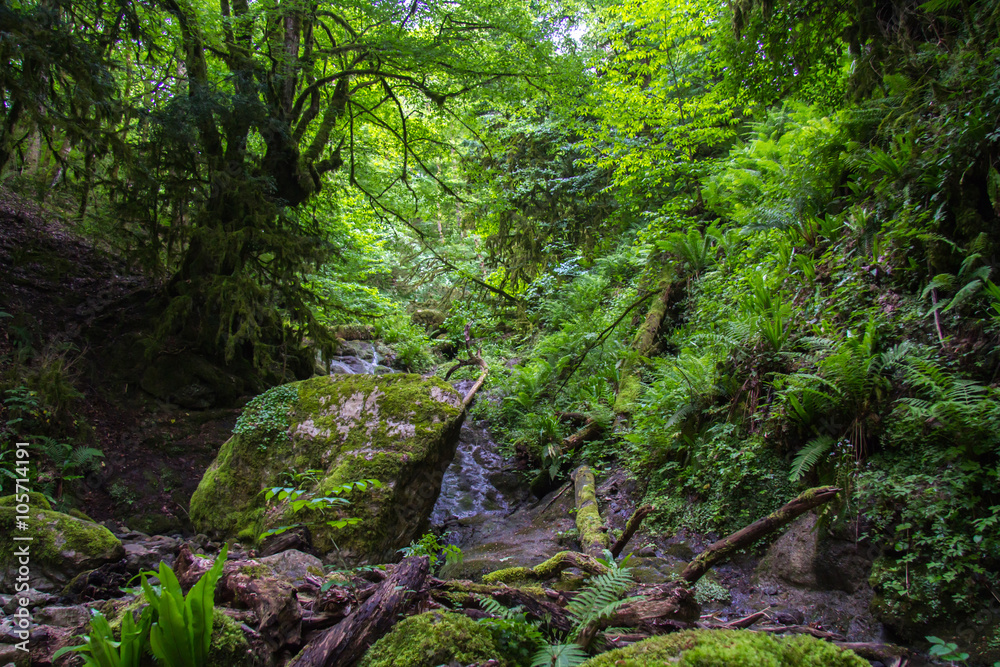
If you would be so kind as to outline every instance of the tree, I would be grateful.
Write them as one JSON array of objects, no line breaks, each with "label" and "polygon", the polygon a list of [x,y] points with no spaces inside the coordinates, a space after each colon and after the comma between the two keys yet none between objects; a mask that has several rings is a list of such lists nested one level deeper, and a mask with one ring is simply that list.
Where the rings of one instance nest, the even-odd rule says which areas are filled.
[{"label": "tree", "polygon": [[459,124],[467,111],[462,98],[482,89],[501,95],[506,80],[543,81],[553,47],[545,23],[534,19],[520,2],[373,2],[349,0],[335,5],[304,0],[279,0],[257,4],[241,0],[221,0],[217,10],[194,0],[158,0],[153,9],[163,33],[164,56],[146,76],[154,102],[141,112],[130,137],[141,158],[132,165],[123,201],[147,203],[169,192],[175,208],[181,192],[191,204],[186,210],[160,210],[161,221],[153,221],[145,242],[156,246],[181,225],[183,251],[166,289],[170,301],[160,328],[162,334],[179,333],[203,347],[253,359],[261,367],[285,341],[286,321],[294,322],[299,335],[323,336],[308,305],[312,297],[300,278],[338,250],[324,240],[323,221],[309,215],[307,206],[336,172],[344,173],[344,184],[362,191],[371,205],[406,222],[404,200],[416,200],[415,180],[431,180],[446,194],[452,190],[438,178],[430,160],[448,147],[437,118],[449,117]]}]

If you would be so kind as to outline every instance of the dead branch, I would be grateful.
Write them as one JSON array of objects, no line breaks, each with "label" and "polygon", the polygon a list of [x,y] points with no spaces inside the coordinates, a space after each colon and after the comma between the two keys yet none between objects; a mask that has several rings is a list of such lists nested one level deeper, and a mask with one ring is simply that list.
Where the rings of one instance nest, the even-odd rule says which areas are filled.
[{"label": "dead branch", "polygon": [[612,555],[616,558],[620,555],[624,548],[632,538],[639,528],[642,522],[654,509],[652,505],[643,505],[636,510],[629,519],[621,536],[614,544],[611,548]]},{"label": "dead branch", "polygon": [[681,574],[682,579],[692,585],[700,579],[708,569],[734,552],[752,544],[761,538],[788,524],[800,515],[832,499],[839,493],[840,489],[828,486],[810,489],[769,515],[730,535],[714,543],[688,564]]}]

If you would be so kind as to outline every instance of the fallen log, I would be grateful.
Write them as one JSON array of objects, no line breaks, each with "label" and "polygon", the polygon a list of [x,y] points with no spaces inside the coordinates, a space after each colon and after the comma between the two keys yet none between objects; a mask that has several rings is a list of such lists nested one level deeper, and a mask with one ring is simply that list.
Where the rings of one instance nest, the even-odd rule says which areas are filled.
[{"label": "fallen log", "polygon": [[289,667],[349,667],[359,660],[367,648],[385,634],[395,623],[399,614],[404,611],[418,590],[423,586],[429,571],[429,559],[425,557],[411,557],[405,559],[395,566],[392,573],[379,587],[377,591],[354,612],[306,646],[298,656],[289,663]]},{"label": "fallen log", "polygon": [[570,475],[575,485],[576,515],[576,525],[579,535],[579,541],[583,552],[594,557],[601,557],[604,550],[609,548],[609,540],[602,520],[596,498],[596,484],[594,476],[588,465],[581,465]]},{"label": "fallen log", "polygon": [[786,525],[802,514],[832,499],[839,493],[840,489],[828,486],[813,488],[805,491],[788,503],[771,514],[728,536],[714,543],[689,563],[681,574],[683,580],[692,585],[698,581],[708,569],[734,552],[750,545],[766,535]]},{"label": "fallen log", "polygon": [[588,421],[583,427],[563,440],[562,445],[563,451],[575,449],[584,443],[598,439],[605,432],[605,427],[601,423],[594,421]]},{"label": "fallen log", "polygon": [[[251,574],[263,566],[256,561],[227,561],[216,587],[215,602],[252,610],[258,620],[256,632],[269,646],[275,649],[288,645],[297,645],[301,639],[303,612],[294,587],[282,580],[272,576],[263,576]],[[213,560],[205,558],[196,558],[185,543],[179,551],[173,568],[182,589],[189,590],[213,564]]]},{"label": "fallen log", "polygon": [[599,575],[608,572],[607,568],[590,555],[571,551],[562,551],[542,563],[531,568],[523,567],[515,567],[502,569],[486,574],[483,578],[484,584],[511,584],[519,582],[547,580],[557,578],[564,570],[572,568],[580,569],[590,575]]},{"label": "fallen log", "polygon": [[642,522],[654,509],[652,505],[643,505],[637,509],[629,519],[621,536],[610,549],[613,556],[617,559],[639,528]]}]

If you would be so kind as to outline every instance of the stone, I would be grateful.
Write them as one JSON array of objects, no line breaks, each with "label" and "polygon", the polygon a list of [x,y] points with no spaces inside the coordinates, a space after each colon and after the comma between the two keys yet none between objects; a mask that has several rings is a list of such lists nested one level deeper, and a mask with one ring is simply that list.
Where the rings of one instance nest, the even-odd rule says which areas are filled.
[{"label": "stone", "polygon": [[55,606],[40,608],[34,615],[33,620],[38,623],[57,627],[70,628],[74,628],[86,625],[89,623],[91,616],[89,609],[82,605],[76,605],[72,606]]},{"label": "stone", "polygon": [[[34,538],[30,545],[29,586],[44,592],[54,592],[61,589],[77,574],[120,559],[125,555],[123,545],[106,527],[58,512],[32,507],[28,515],[29,528],[28,535]],[[15,553],[19,543],[4,539],[0,544],[0,590],[13,590],[21,565]],[[0,534],[15,535],[15,522],[19,520],[15,507],[9,505],[5,499],[0,499]]]},{"label": "stone", "polygon": [[757,568],[757,575],[764,579],[776,579],[798,587],[817,590],[819,584],[816,573],[816,563],[821,532],[816,528],[818,519],[815,513],[809,512],[792,522],[786,531],[769,549]]},{"label": "stone", "polygon": [[[190,516],[195,529],[210,534],[213,539],[255,539],[266,529],[298,524],[309,525],[313,547],[333,563],[387,562],[397,557],[397,550],[421,536],[439,491],[445,468],[453,457],[464,412],[459,394],[440,379],[407,374],[322,376],[272,389],[247,405],[232,438],[225,443],[191,498]],[[286,485],[285,472],[317,469],[315,493],[321,497],[347,483],[377,478],[383,486],[345,494],[351,505],[332,507],[323,515],[308,509],[295,514],[286,502],[265,506],[264,489]],[[338,529],[327,525],[328,520],[354,518],[360,522]]]},{"label": "stone", "polygon": [[14,644],[0,644],[0,667],[29,667],[31,663],[30,653],[18,650]]},{"label": "stone", "polygon": [[322,561],[318,558],[309,554],[293,549],[273,555],[257,559],[260,563],[266,565],[272,569],[276,575],[286,579],[294,586],[298,586],[306,582],[307,575],[317,579],[323,579],[325,572]]},{"label": "stone", "polygon": [[[3,596],[4,600],[2,609],[3,613],[10,615],[14,613],[19,607],[24,606],[30,610],[53,603],[59,600],[58,596],[36,590],[30,587],[28,590],[16,594]],[[23,600],[27,600],[27,605],[22,605]]]}]

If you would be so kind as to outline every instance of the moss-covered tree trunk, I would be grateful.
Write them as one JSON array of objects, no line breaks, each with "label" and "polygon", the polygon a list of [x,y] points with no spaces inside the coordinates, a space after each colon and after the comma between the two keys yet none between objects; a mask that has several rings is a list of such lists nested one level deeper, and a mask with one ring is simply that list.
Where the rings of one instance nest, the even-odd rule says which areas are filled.
[{"label": "moss-covered tree trunk", "polygon": [[576,507],[576,525],[579,535],[579,541],[583,552],[595,558],[603,556],[603,551],[609,547],[609,541],[596,499],[596,482],[593,473],[588,466],[584,465],[576,469],[571,476],[575,484]]},{"label": "moss-covered tree trunk", "polygon": [[639,375],[640,359],[647,357],[654,352],[662,324],[666,316],[670,299],[673,275],[672,269],[666,268],[663,273],[659,282],[659,294],[650,305],[643,323],[634,336],[631,347],[633,354],[626,358],[622,366],[620,380],[614,408],[617,418],[631,414],[635,402],[638,398],[641,388]]}]

